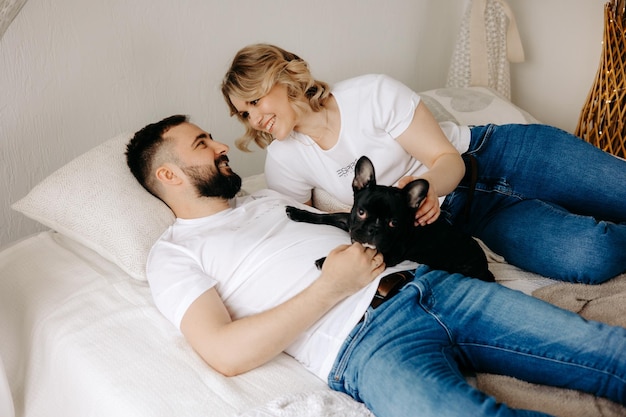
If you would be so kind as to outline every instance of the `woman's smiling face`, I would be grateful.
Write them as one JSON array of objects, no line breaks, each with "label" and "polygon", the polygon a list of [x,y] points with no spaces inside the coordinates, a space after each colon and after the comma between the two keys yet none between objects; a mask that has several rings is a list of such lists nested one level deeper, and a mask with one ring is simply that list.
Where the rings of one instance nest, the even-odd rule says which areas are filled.
[{"label": "woman's smiling face", "polygon": [[270,134],[276,139],[281,140],[285,138],[294,130],[298,120],[298,115],[288,98],[287,87],[280,84],[275,84],[265,96],[250,101],[246,101],[236,97],[230,96],[230,101],[237,110],[241,118],[247,122],[253,129],[266,132]]}]

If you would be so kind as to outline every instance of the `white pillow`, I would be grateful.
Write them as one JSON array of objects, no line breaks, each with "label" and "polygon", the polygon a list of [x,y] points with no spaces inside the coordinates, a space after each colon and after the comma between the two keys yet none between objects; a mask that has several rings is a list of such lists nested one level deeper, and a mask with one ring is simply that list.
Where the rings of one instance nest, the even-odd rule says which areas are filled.
[{"label": "white pillow", "polygon": [[126,145],[133,135],[126,133],[109,140],[73,160],[49,176],[31,190],[25,197],[13,204],[12,208],[56,231],[68,236],[94,250],[102,256],[116,264],[133,278],[145,280],[145,265],[150,248],[157,239],[174,220],[174,215],[166,205],[146,191],[136,180],[127,166],[125,157]]},{"label": "white pillow", "polygon": [[517,123],[522,124],[538,123],[537,119],[527,112],[516,106],[498,93],[488,87],[449,87],[420,92],[419,95],[438,121],[452,121],[460,125],[482,125],[490,123],[499,124]]}]

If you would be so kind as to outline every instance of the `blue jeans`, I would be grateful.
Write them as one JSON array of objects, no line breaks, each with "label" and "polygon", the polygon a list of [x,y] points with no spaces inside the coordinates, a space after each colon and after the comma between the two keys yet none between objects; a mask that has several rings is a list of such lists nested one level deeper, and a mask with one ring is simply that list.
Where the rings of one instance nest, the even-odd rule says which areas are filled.
[{"label": "blue jeans", "polygon": [[604,397],[626,405],[626,329],[588,321],[575,314],[503,286],[440,271],[429,271],[425,265],[416,269],[416,277],[395,296],[374,310],[368,310],[363,321],[355,327],[345,342],[329,375],[328,384],[332,389],[346,393],[369,407],[377,417],[418,417],[541,416],[546,414],[511,409],[466,383],[462,372],[482,372],[507,375],[531,382],[574,389]]},{"label": "blue jeans", "polygon": [[592,284],[602,282],[626,271],[626,162],[611,155],[568,133],[553,127],[541,125],[486,125],[472,128],[471,143],[467,154],[472,155],[478,160],[478,178],[469,218],[463,214],[468,197],[468,185],[465,180],[445,200],[441,207],[443,216],[469,233],[479,238],[491,249],[502,256],[510,263],[526,270],[559,280]]}]

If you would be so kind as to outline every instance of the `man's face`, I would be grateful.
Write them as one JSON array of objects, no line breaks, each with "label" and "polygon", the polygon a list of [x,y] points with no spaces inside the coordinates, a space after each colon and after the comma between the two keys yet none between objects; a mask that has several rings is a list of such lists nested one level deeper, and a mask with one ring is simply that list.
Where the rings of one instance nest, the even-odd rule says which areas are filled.
[{"label": "man's face", "polygon": [[181,167],[184,173],[189,177],[191,182],[194,186],[199,197],[219,197],[229,199],[234,197],[240,189],[242,181],[240,176],[233,172],[228,165],[228,158],[224,153],[215,160],[214,164],[187,166]]},{"label": "man's face", "polygon": [[174,149],[179,160],[180,168],[189,179],[191,183],[195,188],[199,197],[220,197],[229,199],[235,196],[241,187],[241,177],[232,171],[228,163],[228,158],[226,154],[229,149],[227,145],[214,141],[209,133],[190,123],[184,123],[169,129],[165,136],[170,137],[174,140]]}]

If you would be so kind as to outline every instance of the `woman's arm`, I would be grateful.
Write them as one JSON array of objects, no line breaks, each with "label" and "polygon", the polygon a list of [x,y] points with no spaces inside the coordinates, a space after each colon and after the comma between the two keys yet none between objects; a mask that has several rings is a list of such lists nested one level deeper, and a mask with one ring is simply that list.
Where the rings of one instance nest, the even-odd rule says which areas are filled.
[{"label": "woman's arm", "polygon": [[[439,124],[424,103],[420,101],[415,111],[411,124],[397,139],[398,143],[411,155],[417,160],[423,163],[430,170],[419,177],[426,180],[430,183],[430,186],[427,198],[421,204],[416,215],[416,222],[422,225],[432,223],[439,217],[440,211],[438,197],[446,195],[453,191],[464,176],[465,166],[460,154],[447,138],[441,129]],[[399,186],[403,187],[409,182],[418,177],[404,177],[399,182]]]},{"label": "woman's arm", "polygon": [[219,372],[228,376],[233,376],[255,368],[267,362],[284,350],[305,330],[311,326],[340,301],[367,285],[385,269],[381,254],[376,257],[376,251],[356,243],[339,247],[330,253],[323,267],[320,277],[308,287],[288,301],[262,313],[233,321],[215,288],[208,290],[193,302],[182,318],[181,331],[194,349],[206,362]]}]

